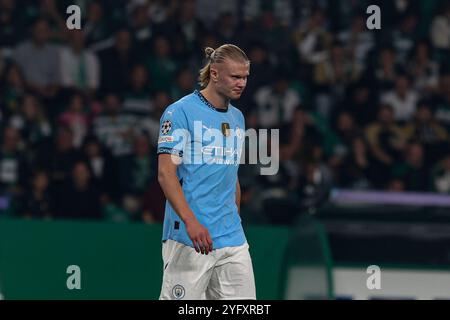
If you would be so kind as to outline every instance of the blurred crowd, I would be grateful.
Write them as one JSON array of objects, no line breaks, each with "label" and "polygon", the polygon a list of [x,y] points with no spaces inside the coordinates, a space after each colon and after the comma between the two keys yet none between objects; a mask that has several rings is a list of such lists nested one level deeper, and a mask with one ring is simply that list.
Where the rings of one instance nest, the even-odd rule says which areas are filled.
[{"label": "blurred crowd", "polygon": [[[160,116],[168,105],[197,88],[197,74],[204,61],[204,48],[231,42],[245,49],[251,61],[251,72],[246,90],[240,100],[233,103],[245,113],[248,128],[280,128],[280,171],[274,176],[261,176],[257,165],[241,165],[242,213],[253,223],[289,223],[295,211],[311,207],[324,200],[331,188],[366,189],[450,193],[450,2],[442,0],[351,1],[347,0],[240,0],[129,0],[71,0],[0,0],[0,214],[32,218],[59,218],[159,222],[163,219],[165,198],[158,184],[156,150]],[[68,30],[66,8],[72,4],[79,5],[82,15],[81,30]],[[381,9],[381,30],[368,30],[366,7],[376,3]]]}]

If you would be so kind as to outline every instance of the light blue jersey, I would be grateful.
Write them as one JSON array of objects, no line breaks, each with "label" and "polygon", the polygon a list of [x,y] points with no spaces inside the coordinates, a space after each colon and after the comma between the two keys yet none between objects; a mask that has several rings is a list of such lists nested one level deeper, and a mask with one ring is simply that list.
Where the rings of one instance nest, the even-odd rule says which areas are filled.
[{"label": "light blue jersey", "polygon": [[[211,236],[214,249],[232,246],[239,246],[247,242],[245,237],[236,203],[236,193],[237,175],[245,130],[245,124],[243,114],[236,108],[231,105],[225,110],[214,108],[197,89],[191,94],[186,96],[167,107],[160,121],[161,125],[158,142],[158,154],[165,153],[181,155],[182,162],[177,169],[177,175],[182,187],[183,192],[189,206],[201,224],[207,228]],[[168,201],[166,205],[163,232],[163,240],[171,239],[193,247],[192,241],[188,237],[185,226]]]}]

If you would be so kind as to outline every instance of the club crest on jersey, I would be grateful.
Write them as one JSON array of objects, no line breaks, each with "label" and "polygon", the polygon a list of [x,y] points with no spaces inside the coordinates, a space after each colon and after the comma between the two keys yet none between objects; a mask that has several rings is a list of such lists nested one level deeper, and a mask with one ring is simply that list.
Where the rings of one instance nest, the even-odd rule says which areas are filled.
[{"label": "club crest on jersey", "polygon": [[185,295],[185,290],[183,286],[179,285],[175,285],[172,290],[172,294],[174,298],[178,300],[182,299]]},{"label": "club crest on jersey", "polygon": [[163,122],[161,128],[161,133],[165,135],[170,132],[171,128],[172,128],[172,124],[170,120],[167,120]]},{"label": "club crest on jersey", "polygon": [[222,123],[221,125],[221,129],[224,136],[227,137],[230,135],[230,127],[229,123]]}]

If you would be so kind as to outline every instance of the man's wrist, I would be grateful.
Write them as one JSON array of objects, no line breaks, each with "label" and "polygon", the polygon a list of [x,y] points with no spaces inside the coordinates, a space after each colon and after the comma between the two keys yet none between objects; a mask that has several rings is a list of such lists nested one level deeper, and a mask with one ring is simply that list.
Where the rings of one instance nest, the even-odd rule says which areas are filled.
[{"label": "man's wrist", "polygon": [[186,225],[190,224],[196,221],[197,220],[194,214],[192,213],[194,212],[189,212],[189,213],[183,216],[182,219],[183,223]]}]

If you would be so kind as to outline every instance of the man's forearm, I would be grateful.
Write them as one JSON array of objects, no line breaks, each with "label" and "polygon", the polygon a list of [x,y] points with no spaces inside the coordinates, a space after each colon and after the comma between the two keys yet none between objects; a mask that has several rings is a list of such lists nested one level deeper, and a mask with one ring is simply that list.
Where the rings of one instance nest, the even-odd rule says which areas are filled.
[{"label": "man's forearm", "polygon": [[158,176],[158,180],[165,195],[172,207],[180,218],[185,223],[192,220],[196,218],[194,214],[190,208],[185,198],[180,184],[176,176],[172,174],[168,173],[164,174],[160,173]]}]

